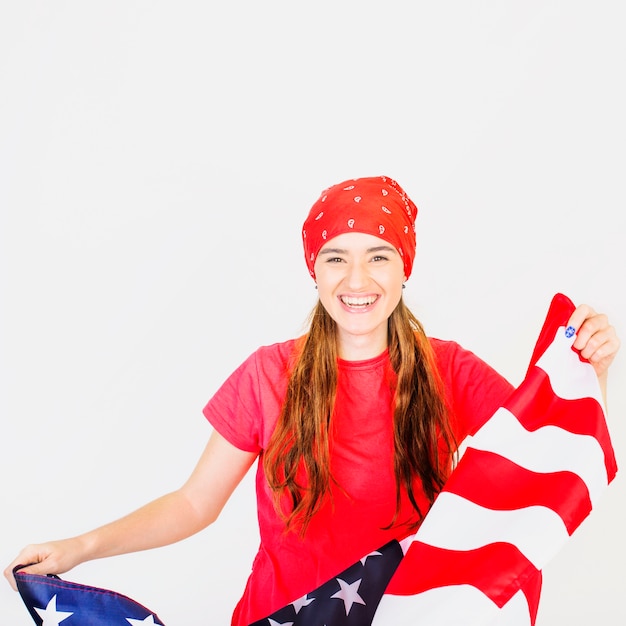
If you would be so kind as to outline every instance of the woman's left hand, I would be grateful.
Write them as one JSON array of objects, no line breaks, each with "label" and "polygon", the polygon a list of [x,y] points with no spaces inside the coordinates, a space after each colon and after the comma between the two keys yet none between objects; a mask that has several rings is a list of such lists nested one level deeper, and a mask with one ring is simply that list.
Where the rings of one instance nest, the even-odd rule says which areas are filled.
[{"label": "woman's left hand", "polygon": [[614,328],[610,323],[606,315],[598,313],[589,305],[583,304],[578,306],[570,318],[568,324],[576,330],[577,337],[573,345],[575,349],[580,350],[581,355],[590,362],[599,378],[604,379],[610,365],[613,361],[620,347],[620,341]]}]

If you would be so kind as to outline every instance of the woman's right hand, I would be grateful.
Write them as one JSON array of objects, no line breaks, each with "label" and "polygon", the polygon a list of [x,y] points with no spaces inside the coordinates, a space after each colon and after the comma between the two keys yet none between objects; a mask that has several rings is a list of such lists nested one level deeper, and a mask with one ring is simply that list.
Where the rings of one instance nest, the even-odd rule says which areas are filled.
[{"label": "woman's right hand", "polygon": [[16,582],[13,573],[14,568],[19,567],[19,571],[26,573],[43,575],[50,574],[61,574],[71,569],[83,561],[81,557],[83,546],[79,537],[26,546],[3,572],[13,589],[17,590]]}]

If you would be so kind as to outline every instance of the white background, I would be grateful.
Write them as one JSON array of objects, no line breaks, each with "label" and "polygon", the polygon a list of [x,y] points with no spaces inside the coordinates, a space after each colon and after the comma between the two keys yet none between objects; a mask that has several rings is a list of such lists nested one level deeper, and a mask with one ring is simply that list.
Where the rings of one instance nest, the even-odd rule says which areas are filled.
[{"label": "white background", "polygon": [[[607,313],[626,338],[625,97],[626,53],[622,2],[541,1],[407,2],[104,2],[4,0],[0,6],[0,474],[2,482],[2,567],[9,563],[24,544],[76,534],[112,519],[177,486],[186,478],[210,433],[200,410],[222,381],[256,347],[300,334],[316,296],[302,258],[299,227],[322,188],[351,177],[385,174],[397,179],[419,207],[417,262],[405,296],[431,335],[458,340],[519,384],[552,295],[558,291]],[[151,607],[168,626],[226,624],[243,587],[257,540],[252,482],[248,477],[213,528],[172,547],[84,564],[65,578],[115,589]],[[625,624],[626,487],[620,474],[592,514],[547,569],[539,625]],[[625,462],[625,359],[623,350],[611,370],[609,400],[612,434],[620,465]],[[18,596],[0,584],[0,624],[32,624]]]}]

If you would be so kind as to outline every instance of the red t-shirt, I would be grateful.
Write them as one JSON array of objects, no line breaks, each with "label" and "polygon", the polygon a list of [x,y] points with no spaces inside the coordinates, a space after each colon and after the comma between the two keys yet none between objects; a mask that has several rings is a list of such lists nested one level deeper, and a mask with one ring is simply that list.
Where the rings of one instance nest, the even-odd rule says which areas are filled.
[{"label": "red t-shirt", "polygon": [[[284,533],[284,524],[276,514],[260,462],[256,477],[257,505],[261,544],[243,595],[234,612],[232,625],[244,626],[263,618],[316,588],[369,553],[395,538],[402,540],[409,532],[405,525],[383,530],[391,521],[396,509],[396,491],[393,467],[393,434],[388,352],[363,361],[338,361],[338,392],[332,422],[331,472],[341,487],[331,486],[333,505],[327,500],[311,522],[303,539],[295,532]],[[258,349],[231,375],[204,408],[204,414],[216,430],[237,448],[262,454],[268,442],[280,413],[293,356],[295,339]],[[431,339],[444,387],[457,442],[477,431],[513,390],[511,385],[478,357],[453,342]],[[415,520],[414,510],[407,498],[403,496],[400,521]],[[426,510],[427,502],[418,485],[414,491],[421,509]]]}]

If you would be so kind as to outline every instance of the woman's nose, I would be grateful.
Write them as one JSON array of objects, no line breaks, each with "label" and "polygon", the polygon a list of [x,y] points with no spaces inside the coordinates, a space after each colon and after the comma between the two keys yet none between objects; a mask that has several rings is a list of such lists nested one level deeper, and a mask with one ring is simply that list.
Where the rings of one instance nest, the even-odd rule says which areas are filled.
[{"label": "woman's nose", "polygon": [[367,283],[369,279],[366,268],[360,263],[350,264],[346,278],[347,286],[352,290],[358,290],[364,287]]}]

